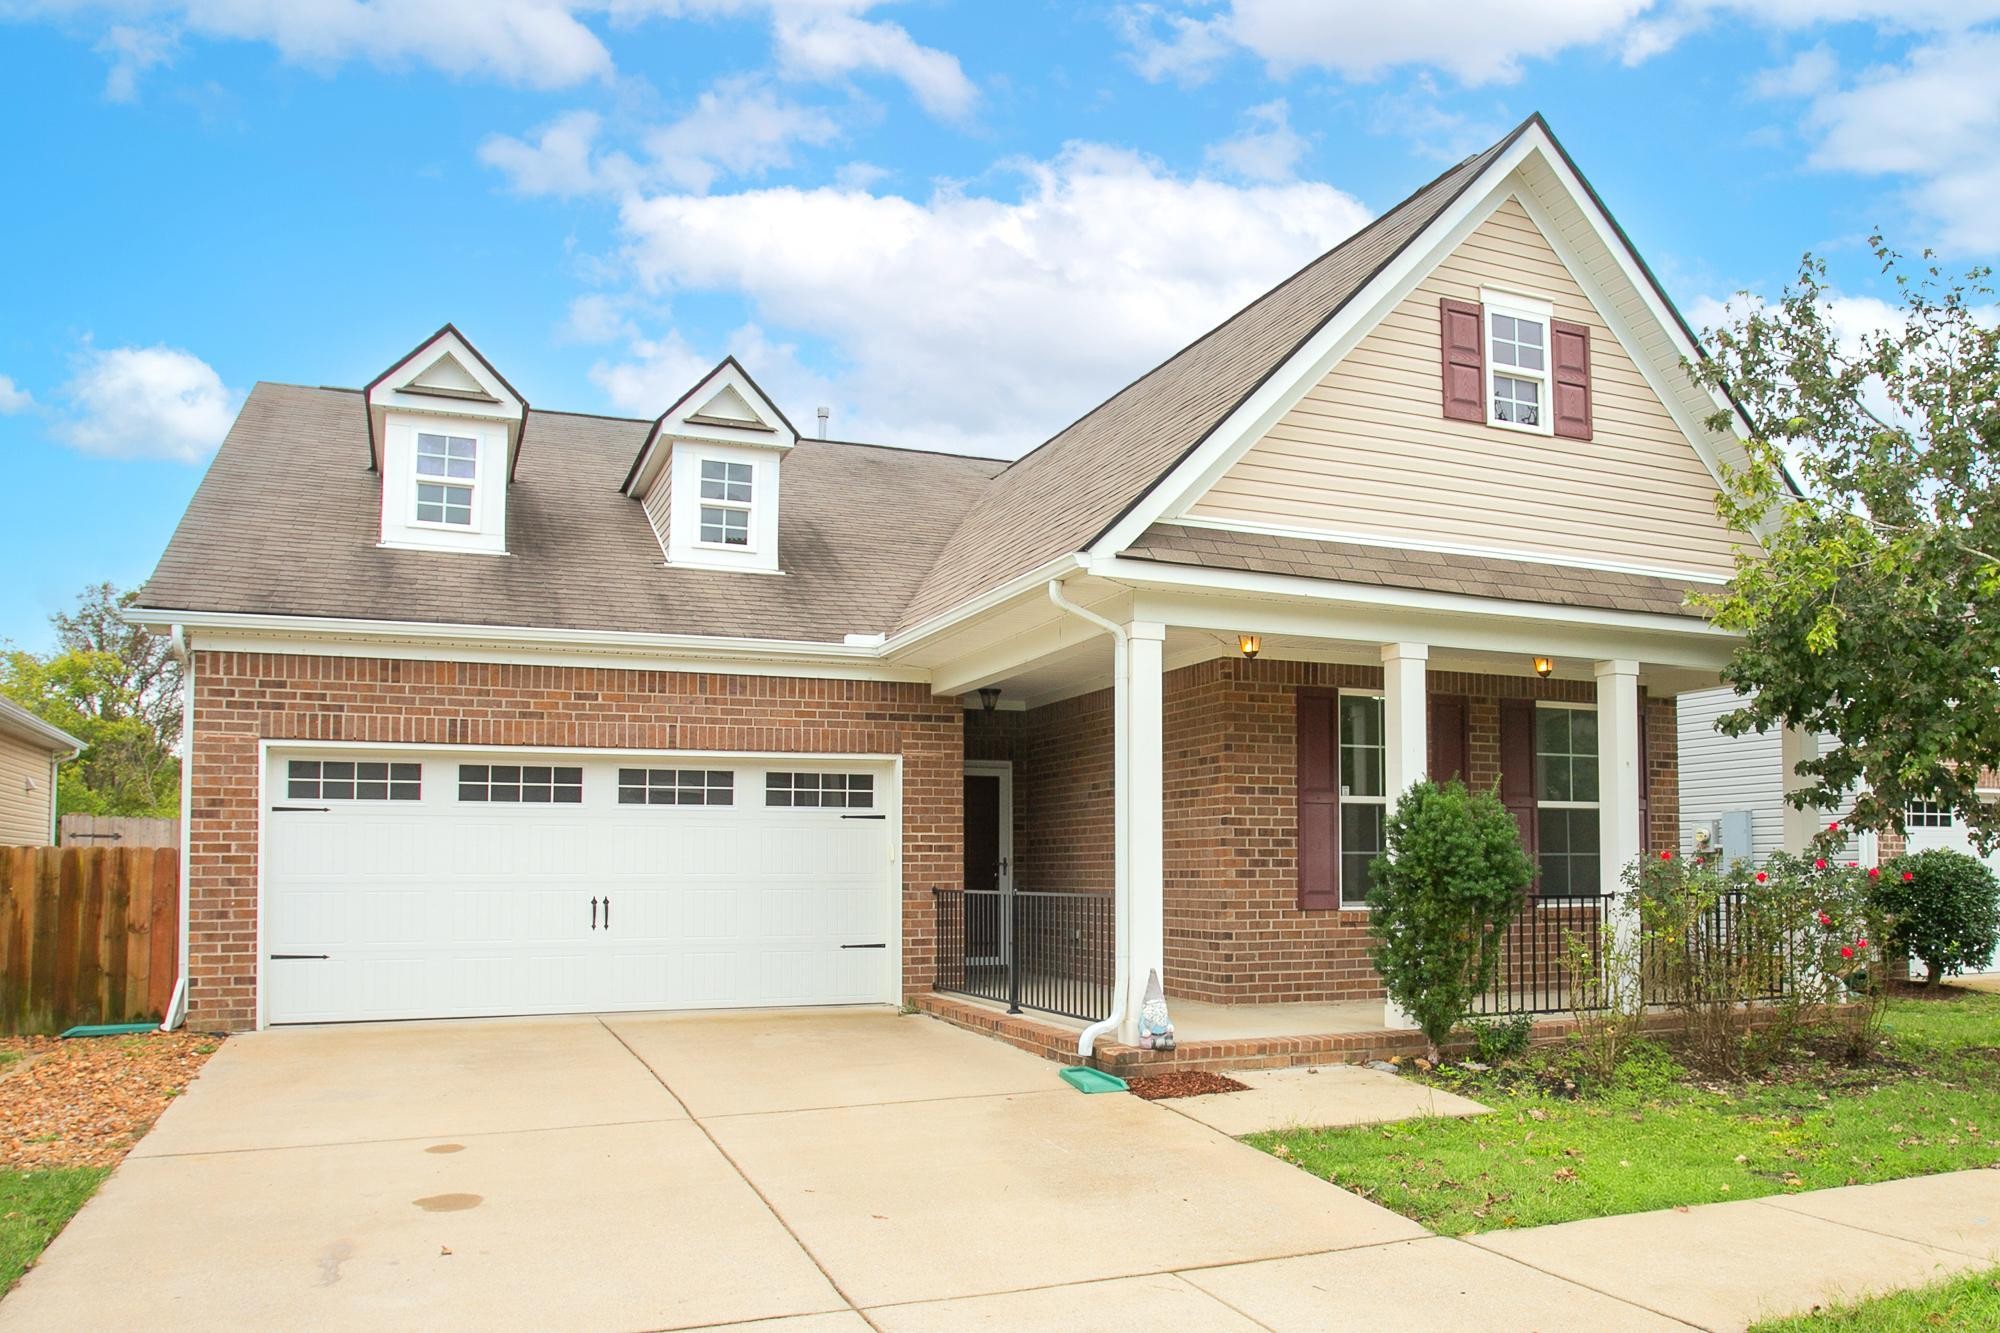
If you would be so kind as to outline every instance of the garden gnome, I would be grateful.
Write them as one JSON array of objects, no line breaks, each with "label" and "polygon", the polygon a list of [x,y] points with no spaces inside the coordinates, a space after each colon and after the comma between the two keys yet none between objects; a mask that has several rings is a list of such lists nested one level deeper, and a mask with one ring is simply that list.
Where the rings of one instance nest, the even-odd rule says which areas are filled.
[{"label": "garden gnome", "polygon": [[1162,985],[1156,969],[1149,972],[1148,983],[1140,1011],[1138,1025],[1139,1044],[1141,1048],[1168,1051],[1175,1049],[1174,1027],[1169,1018]]}]

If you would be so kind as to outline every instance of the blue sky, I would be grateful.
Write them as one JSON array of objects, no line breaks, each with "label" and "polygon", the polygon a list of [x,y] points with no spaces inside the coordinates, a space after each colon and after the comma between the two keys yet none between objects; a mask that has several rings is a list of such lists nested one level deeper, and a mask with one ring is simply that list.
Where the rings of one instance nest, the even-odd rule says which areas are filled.
[{"label": "blue sky", "polygon": [[1826,254],[1858,323],[1882,310],[1863,241],[1873,227],[1963,269],[2000,248],[2000,0],[1407,0],[1394,6],[1315,0],[1228,0],[1090,5],[847,0],[117,0],[0,0],[0,144],[13,186],[0,229],[0,447],[18,489],[0,538],[0,638],[44,648],[47,618],[88,582],[144,580],[242,397],[257,379],[358,386],[449,318],[539,407],[652,416],[721,354],[734,351],[797,421],[828,404],[836,436],[1015,455],[1444,168],[1540,109],[1697,324],[1734,290],[1777,291],[1807,248]]}]

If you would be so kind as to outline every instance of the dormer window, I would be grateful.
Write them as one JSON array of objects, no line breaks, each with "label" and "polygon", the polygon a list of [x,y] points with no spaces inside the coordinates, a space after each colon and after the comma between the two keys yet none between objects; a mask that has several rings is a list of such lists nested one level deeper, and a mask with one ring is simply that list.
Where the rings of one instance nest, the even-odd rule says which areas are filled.
[{"label": "dormer window", "polygon": [[704,544],[747,548],[750,544],[754,470],[751,464],[704,458],[700,464],[700,541]]},{"label": "dormer window", "polygon": [[416,437],[415,468],[417,478],[415,516],[417,522],[469,527],[473,523],[478,444],[476,438],[419,431]]}]

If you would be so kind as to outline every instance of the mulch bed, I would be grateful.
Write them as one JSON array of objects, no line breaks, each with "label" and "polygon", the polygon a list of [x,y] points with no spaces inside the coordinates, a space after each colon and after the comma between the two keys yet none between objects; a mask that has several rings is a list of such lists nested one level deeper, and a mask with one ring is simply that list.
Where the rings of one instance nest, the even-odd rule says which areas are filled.
[{"label": "mulch bed", "polygon": [[1129,1088],[1134,1095],[1150,1101],[1247,1090],[1247,1085],[1223,1075],[1202,1071],[1189,1071],[1158,1075],[1130,1081]]},{"label": "mulch bed", "polygon": [[115,1166],[194,1077],[223,1039],[212,1035],[180,1032],[61,1040],[51,1037],[0,1038],[0,1050],[22,1057],[0,1069],[0,1168],[21,1170],[81,1166]]}]

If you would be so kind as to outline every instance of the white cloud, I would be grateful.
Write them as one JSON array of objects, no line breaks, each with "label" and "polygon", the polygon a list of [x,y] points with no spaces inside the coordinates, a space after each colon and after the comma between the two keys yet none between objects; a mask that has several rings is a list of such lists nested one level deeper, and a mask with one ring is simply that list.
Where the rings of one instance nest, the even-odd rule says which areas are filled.
[{"label": "white cloud", "polygon": [[570,196],[665,186],[703,192],[724,175],[755,175],[792,165],[795,144],[822,145],[839,136],[839,126],[825,111],[787,101],[751,78],[734,78],[703,92],[683,118],[642,131],[643,161],[617,151],[597,150],[602,118],[586,109],[569,112],[540,127],[529,140],[493,134],[479,148],[479,159],[507,175],[511,188],[520,194]]},{"label": "white cloud", "polygon": [[1834,54],[1823,44],[1801,52],[1785,65],[1763,71],[1752,80],[1752,91],[1759,96],[1771,98],[1795,98],[1813,95],[1829,87],[1838,76],[1838,61]]},{"label": "white cloud", "polygon": [[970,113],[978,94],[955,56],[917,43],[900,24],[862,19],[850,13],[827,12],[824,7],[778,4],[774,16],[775,57],[779,71],[787,78],[826,81],[864,72],[884,74],[899,79],[929,113],[950,119],[960,119]]},{"label": "white cloud", "polygon": [[1134,63],[1147,78],[1197,82],[1233,51],[1248,51],[1280,76],[1305,67],[1331,70],[1349,79],[1371,79],[1404,67],[1442,71],[1465,85],[1513,82],[1521,76],[1525,64],[1581,47],[1602,47],[1635,64],[1659,55],[1719,17],[1783,31],[1865,20],[1900,31],[1933,32],[1961,29],[2000,15],[2000,0],[1632,0],[1403,0],[1390,4],[1336,4],[1321,0],[1197,0],[1177,7],[1154,2],[1126,4],[1118,18]]},{"label": "white cloud", "polygon": [[178,47],[178,39],[173,33],[126,24],[112,26],[96,46],[97,53],[110,61],[103,94],[109,102],[128,103],[137,100],[139,76],[148,69],[170,62]]},{"label": "white cloud", "polygon": [[1245,114],[1251,125],[1238,135],[1210,146],[1205,156],[1209,164],[1232,176],[1249,181],[1274,182],[1291,179],[1299,161],[1310,147],[1309,141],[1289,125],[1287,102],[1283,98],[1250,107]]},{"label": "white cloud", "polygon": [[[811,388],[816,400],[835,404],[840,435],[986,452],[1020,452],[1359,226],[1369,215],[1354,198],[1325,184],[1234,185],[1208,178],[1183,179],[1130,152],[1079,143],[1049,161],[1012,164],[1023,183],[1018,197],[996,198],[945,188],[921,200],[857,190],[767,188],[720,195],[669,194],[628,199],[621,212],[626,258],[639,289],[654,297],[680,292],[738,294],[773,341],[807,340],[828,349],[830,377]],[[628,410],[658,412],[711,361],[670,334],[601,369],[598,382]],[[788,379],[748,360],[752,372],[784,396]]]},{"label": "white cloud", "polygon": [[1905,178],[1913,207],[1940,230],[1942,244],[1984,254],[2000,250],[2000,88],[2000,34],[1976,31],[1916,47],[1901,63],[1868,69],[1843,86],[1814,89],[1804,121],[1815,142],[1809,160],[1817,168]]},{"label": "white cloud", "polygon": [[577,297],[571,303],[559,333],[566,341],[588,344],[608,343],[623,338],[638,338],[638,330],[631,320],[629,313],[632,303],[628,298],[608,293],[593,293]]},{"label": "white cloud", "polygon": [[0,375],[0,415],[13,415],[27,410],[35,406],[33,396],[26,390],[18,387],[10,376]]},{"label": "white cloud", "polygon": [[86,453],[118,457],[198,461],[217,448],[233,418],[242,395],[226,388],[218,374],[201,359],[184,350],[159,346],[86,350],[80,372],[63,388],[70,412],[57,431],[66,442]]}]

